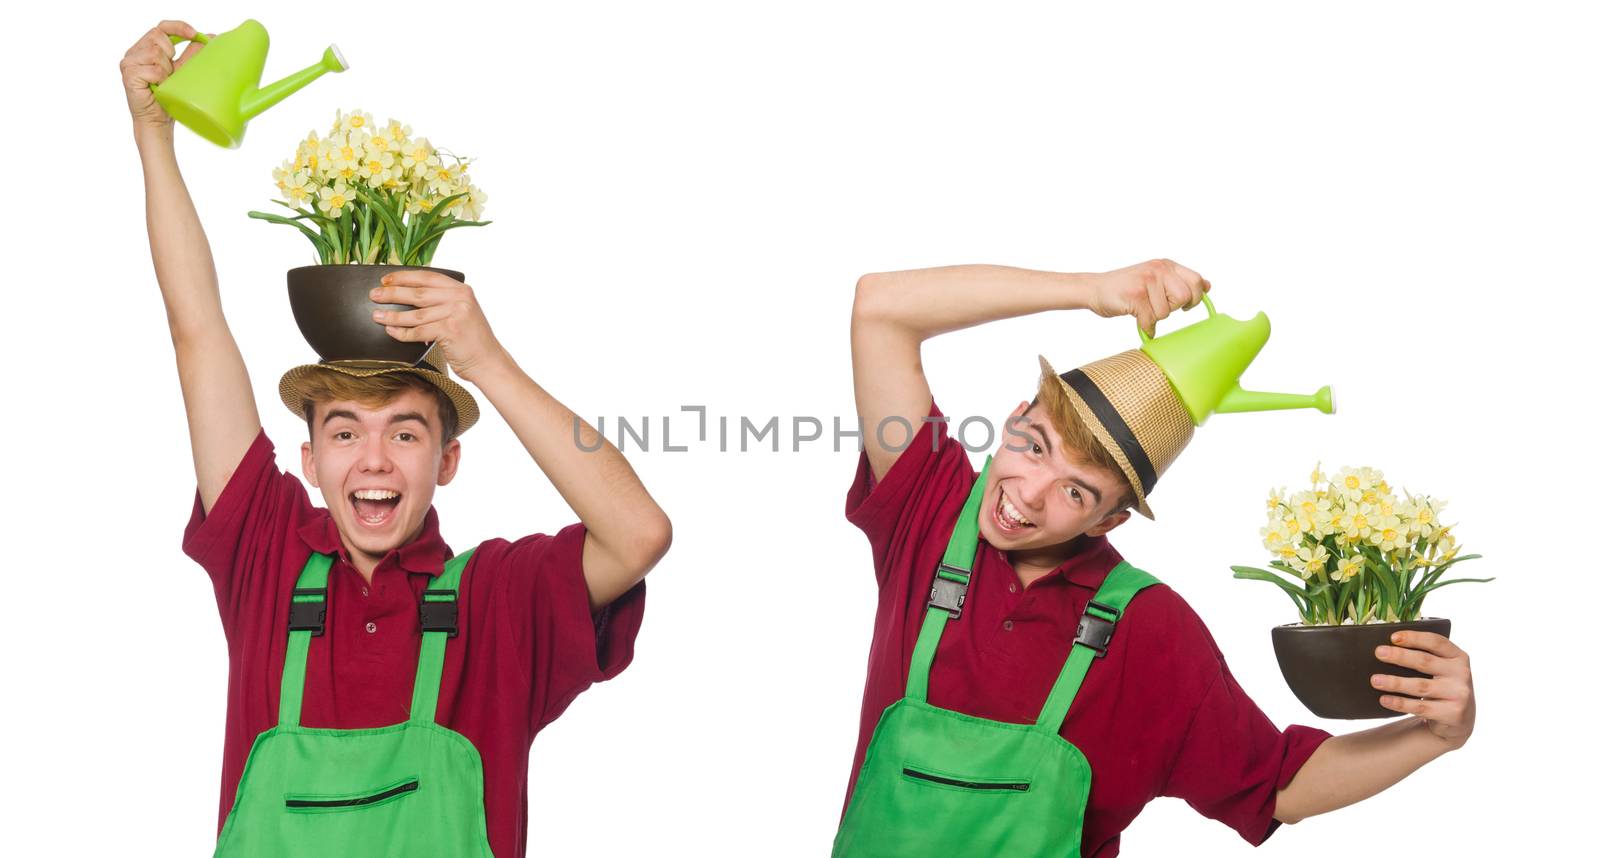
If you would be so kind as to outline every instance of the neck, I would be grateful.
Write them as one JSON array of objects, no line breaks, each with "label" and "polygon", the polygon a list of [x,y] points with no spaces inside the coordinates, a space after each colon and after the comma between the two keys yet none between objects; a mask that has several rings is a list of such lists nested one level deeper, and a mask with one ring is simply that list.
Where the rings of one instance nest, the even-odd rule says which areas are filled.
[{"label": "neck", "polygon": [[1041,548],[1019,550],[1007,552],[1007,558],[1025,587],[1057,568],[1081,548],[1084,537],[1081,535],[1066,542]]}]

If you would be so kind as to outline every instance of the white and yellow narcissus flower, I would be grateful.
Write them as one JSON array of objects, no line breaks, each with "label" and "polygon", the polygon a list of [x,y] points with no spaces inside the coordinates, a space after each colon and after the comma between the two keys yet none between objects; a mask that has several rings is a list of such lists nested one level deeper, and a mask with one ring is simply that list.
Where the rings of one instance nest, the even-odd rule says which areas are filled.
[{"label": "white and yellow narcissus flower", "polygon": [[375,127],[370,113],[356,109],[347,114],[341,111],[336,114],[336,130],[340,132],[358,131],[364,134],[371,134]]},{"label": "white and yellow narcissus flower", "polygon": [[1283,517],[1269,517],[1268,525],[1260,529],[1264,547],[1269,551],[1275,554],[1279,554],[1285,545],[1291,545],[1288,553],[1293,554],[1292,541],[1292,535],[1287,528]]},{"label": "white and yellow narcissus flower", "polygon": [[1399,516],[1391,514],[1385,515],[1380,512],[1371,518],[1372,528],[1371,533],[1367,537],[1369,543],[1377,547],[1384,552],[1391,552],[1399,549],[1403,552],[1406,544],[1405,533]]},{"label": "white and yellow narcissus flower", "polygon": [[407,213],[415,215],[421,213],[431,212],[438,200],[421,194],[414,194],[407,197],[406,208]]},{"label": "white and yellow narcissus flower", "polygon": [[464,219],[476,221],[481,219],[487,198],[487,194],[478,187],[474,185],[469,187],[469,196],[462,199],[464,213],[461,215]]},{"label": "white and yellow narcissus flower", "polygon": [[1318,544],[1314,546],[1302,546],[1297,549],[1295,558],[1290,561],[1290,565],[1298,571],[1306,580],[1325,572],[1330,555],[1324,546]]},{"label": "white and yellow narcissus flower", "polygon": [[446,164],[437,158],[432,158],[424,174],[424,179],[430,192],[442,198],[450,195],[456,192],[456,184],[459,172],[458,164]]},{"label": "white and yellow narcissus flower", "polygon": [[391,118],[379,136],[383,137],[389,141],[392,148],[397,150],[402,147],[408,142],[411,132],[411,127]]},{"label": "white and yellow narcissus flower", "polygon": [[1339,561],[1335,569],[1331,574],[1332,579],[1337,582],[1342,582],[1358,575],[1362,570],[1364,566],[1363,558],[1358,554],[1343,558]]},{"label": "white and yellow narcissus flower", "polygon": [[291,174],[282,186],[284,193],[283,200],[291,205],[299,207],[307,203],[317,192],[317,188],[310,180],[309,176],[304,171],[298,171]]},{"label": "white and yellow narcissus flower", "polygon": [[1294,494],[1291,505],[1301,530],[1315,534],[1319,537],[1323,535],[1326,523],[1330,516],[1331,503],[1323,492],[1307,491]]},{"label": "white and yellow narcissus flower", "polygon": [[401,169],[409,175],[420,177],[425,176],[428,169],[438,160],[427,138],[418,138],[407,142],[401,147],[401,158],[400,163]]},{"label": "white and yellow narcissus flower", "polygon": [[326,171],[329,178],[348,182],[354,180],[360,171],[362,158],[365,152],[365,136],[358,132],[331,137]]},{"label": "white and yellow narcissus flower", "polygon": [[390,152],[377,150],[369,146],[365,151],[358,170],[358,175],[372,187],[381,187],[390,178],[395,162],[394,156]]},{"label": "white and yellow narcissus flower", "polygon": [[336,218],[340,217],[345,207],[353,204],[357,198],[348,188],[344,182],[340,181],[332,187],[324,187],[319,190],[319,198],[317,205],[320,210],[331,218]]}]

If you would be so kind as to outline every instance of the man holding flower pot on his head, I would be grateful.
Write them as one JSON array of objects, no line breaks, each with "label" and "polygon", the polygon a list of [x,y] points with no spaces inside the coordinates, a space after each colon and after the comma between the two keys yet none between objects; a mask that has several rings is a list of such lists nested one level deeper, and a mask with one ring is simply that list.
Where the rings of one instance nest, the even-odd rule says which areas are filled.
[{"label": "man holding flower pot on his head", "polygon": [[[244,362],[224,316],[209,246],[175,161],[172,122],[149,90],[204,46],[191,44],[174,63],[171,36],[195,33],[183,22],[165,21],[130,48],[121,67],[145,179],[150,245],[177,359],[199,486],[182,547],[210,574],[229,650],[228,703],[220,803],[218,855],[522,855],[526,848],[528,755],[532,739],[592,683],[617,675],[629,662],[644,606],[644,576],[669,548],[671,525],[617,449],[584,424],[583,448],[572,441],[575,416],[524,373],[493,334],[470,286],[433,272],[399,272],[373,292],[374,301],[416,305],[417,310],[380,313],[374,321],[399,340],[437,343],[421,365],[297,366],[279,384],[286,406],[307,420],[311,439],[302,445],[302,474],[321,493],[327,508],[313,506],[301,481],[275,467],[274,447],[261,425]],[[552,535],[487,540],[460,556],[441,540],[433,491],[453,480],[462,458],[459,436],[478,418],[475,398],[448,375],[451,370],[474,385],[494,406],[580,520]]]},{"label": "man holding flower pot on his head", "polygon": [[[1194,431],[1191,419],[1161,369],[1137,348],[1058,375],[1044,360],[1035,399],[1018,402],[980,474],[934,400],[921,361],[921,342],[936,335],[998,320],[1056,309],[1088,309],[1103,317],[1132,315],[1151,336],[1157,321],[1201,303],[1209,284],[1183,265],[1157,260],[1102,274],[1062,274],[978,264],[863,276],[858,283],[851,323],[855,393],[864,446],[845,514],[870,541],[879,591],[858,739],[835,856],[1108,856],[1118,854],[1121,833],[1157,795],[1175,796],[1259,846],[1276,828],[1368,798],[1467,740],[1474,726],[1475,703],[1467,654],[1443,636],[1405,631],[1378,658],[1434,675],[1432,679],[1374,677],[1374,686],[1427,700],[1385,696],[1385,706],[1414,716],[1341,737],[1298,724],[1280,732],[1239,687],[1203,622],[1174,590],[1124,560],[1106,537],[1136,510],[1153,519],[1146,497]],[[973,355],[970,371],[994,374],[993,356]]]}]

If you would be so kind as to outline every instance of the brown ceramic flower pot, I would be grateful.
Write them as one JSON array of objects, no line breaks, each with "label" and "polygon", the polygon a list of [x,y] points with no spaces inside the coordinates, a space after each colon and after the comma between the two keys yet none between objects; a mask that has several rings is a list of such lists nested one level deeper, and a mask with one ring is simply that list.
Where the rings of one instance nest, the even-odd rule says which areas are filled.
[{"label": "brown ceramic flower pot", "polygon": [[1319,717],[1334,719],[1360,719],[1393,717],[1405,714],[1383,707],[1379,702],[1380,696],[1397,692],[1376,690],[1370,683],[1373,673],[1428,678],[1426,674],[1376,659],[1375,651],[1378,646],[1392,644],[1390,637],[1395,631],[1416,630],[1432,632],[1448,637],[1451,626],[1449,619],[1423,618],[1411,622],[1331,626],[1282,625],[1272,629],[1272,640],[1281,670],[1292,691],[1303,704]]},{"label": "brown ceramic flower pot", "polygon": [[391,272],[407,270],[435,271],[460,281],[466,280],[460,271],[422,266],[344,264],[306,266],[288,270],[288,290],[292,312],[303,336],[321,360],[392,360],[415,364],[427,351],[429,343],[400,341],[389,335],[381,324],[373,320],[372,314],[375,309],[406,310],[416,309],[410,305],[372,302],[369,291],[380,285],[381,277]]}]

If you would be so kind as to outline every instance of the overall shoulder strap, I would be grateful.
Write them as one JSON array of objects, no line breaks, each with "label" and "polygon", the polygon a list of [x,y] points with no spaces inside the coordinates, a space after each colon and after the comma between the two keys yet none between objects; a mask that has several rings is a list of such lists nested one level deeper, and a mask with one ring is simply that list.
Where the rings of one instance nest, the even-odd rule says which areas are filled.
[{"label": "overall shoulder strap", "polygon": [[326,615],[328,573],[332,563],[332,556],[313,551],[299,575],[292,593],[289,611],[289,634],[281,682],[279,727],[299,727],[306,664],[311,636],[322,634]]},{"label": "overall shoulder strap", "polygon": [[435,718],[446,640],[457,635],[457,595],[462,574],[475,548],[448,560],[442,572],[424,592],[419,610],[422,635],[417,672],[415,676],[410,716],[412,722],[433,722]]},{"label": "overall shoulder strap", "polygon": [[926,702],[929,672],[941,636],[947,622],[959,618],[971,578],[978,540],[978,518],[992,456],[986,460],[960,513],[940,564],[936,571],[908,675],[906,697]]},{"label": "overall shoulder strap", "polygon": [[1092,663],[1106,654],[1115,626],[1128,604],[1138,592],[1149,586],[1160,583],[1157,579],[1123,561],[1113,568],[1089,602],[1079,622],[1076,636],[1065,665],[1051,691],[1036,723],[1037,727],[1052,734],[1059,732],[1070,707]]}]

